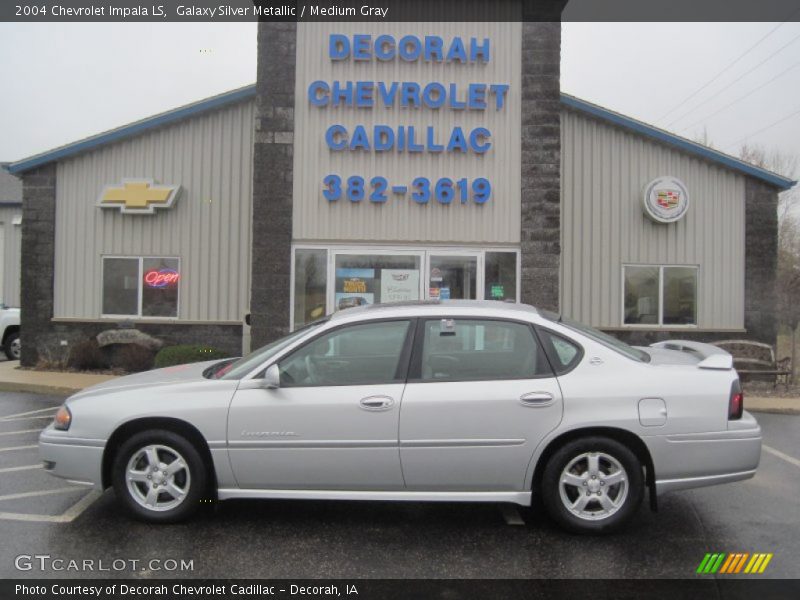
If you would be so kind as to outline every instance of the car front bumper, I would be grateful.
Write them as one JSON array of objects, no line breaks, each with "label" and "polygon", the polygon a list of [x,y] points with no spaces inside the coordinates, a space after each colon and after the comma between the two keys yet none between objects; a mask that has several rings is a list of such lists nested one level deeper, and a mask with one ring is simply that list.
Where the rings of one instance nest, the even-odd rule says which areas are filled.
[{"label": "car front bumper", "polygon": [[102,464],[105,440],[77,438],[72,438],[62,434],[50,426],[41,433],[39,440],[40,456],[44,464],[45,471],[54,476],[85,485],[90,485],[99,490],[102,489]]},{"label": "car front bumper", "polygon": [[760,460],[762,440],[761,429],[754,417],[746,411],[740,420],[731,422],[730,428],[726,431],[643,437],[653,459],[656,476],[656,489],[658,494],[671,491],[695,488],[748,479],[754,476]]}]

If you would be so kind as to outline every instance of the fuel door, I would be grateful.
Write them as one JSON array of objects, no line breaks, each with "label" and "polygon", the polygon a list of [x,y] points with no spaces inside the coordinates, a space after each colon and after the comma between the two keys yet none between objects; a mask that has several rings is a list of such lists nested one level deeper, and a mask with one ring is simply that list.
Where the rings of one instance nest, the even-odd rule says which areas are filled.
[{"label": "fuel door", "polygon": [[667,408],[664,400],[660,398],[644,398],[639,401],[638,408],[640,424],[645,427],[653,427],[666,425],[667,417]]}]

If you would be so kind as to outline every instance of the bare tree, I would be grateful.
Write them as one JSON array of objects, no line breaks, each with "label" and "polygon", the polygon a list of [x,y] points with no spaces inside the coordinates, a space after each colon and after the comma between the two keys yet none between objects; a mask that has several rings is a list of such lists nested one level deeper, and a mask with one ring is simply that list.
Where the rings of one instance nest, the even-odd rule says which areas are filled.
[{"label": "bare tree", "polygon": [[793,215],[786,215],[781,221],[779,227],[779,237],[778,264],[776,278],[777,309],[779,322],[788,327],[791,333],[791,377],[794,381],[797,358],[797,330],[800,323],[800,219]]},{"label": "bare tree", "polygon": [[[800,172],[800,161],[797,155],[786,153],[776,149],[768,151],[762,146],[744,143],[741,148],[739,154],[741,159],[754,165],[771,171],[796,181]],[[800,210],[800,191],[797,186],[779,194],[778,209],[778,218],[782,221],[794,211]]]}]

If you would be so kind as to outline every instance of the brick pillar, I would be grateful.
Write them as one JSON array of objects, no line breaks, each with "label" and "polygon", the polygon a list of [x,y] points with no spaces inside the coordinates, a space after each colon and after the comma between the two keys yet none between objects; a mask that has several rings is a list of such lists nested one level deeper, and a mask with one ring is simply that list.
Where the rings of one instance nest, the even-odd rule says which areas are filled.
[{"label": "brick pillar", "polygon": [[294,108],[297,23],[260,22],[258,33],[258,62],[253,177],[252,260],[251,295],[251,325],[252,347],[256,348],[289,332],[290,323],[290,276],[292,229]]},{"label": "brick pillar", "polygon": [[553,310],[559,310],[559,281],[561,250],[560,244],[561,226],[560,217],[561,205],[560,182],[560,58],[561,22],[524,22],[522,26],[521,193],[521,302]]},{"label": "brick pillar", "polygon": [[22,348],[21,361],[22,366],[34,366],[38,359],[38,347],[50,331],[53,312],[53,298],[55,231],[56,163],[51,163],[22,174],[23,188],[23,208],[21,254],[21,291],[20,295],[21,319],[20,327]]},{"label": "brick pillar", "polygon": [[754,179],[747,178],[745,186],[745,309],[744,322],[748,337],[775,346],[777,339],[776,295],[775,290],[777,269],[778,237],[777,205],[778,199],[776,190]]}]

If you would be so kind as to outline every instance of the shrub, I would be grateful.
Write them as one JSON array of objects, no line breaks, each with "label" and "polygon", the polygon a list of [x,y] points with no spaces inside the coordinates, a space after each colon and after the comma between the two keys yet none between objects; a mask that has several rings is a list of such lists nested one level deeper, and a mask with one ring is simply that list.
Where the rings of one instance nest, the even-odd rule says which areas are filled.
[{"label": "shrub", "polygon": [[108,368],[109,364],[108,358],[99,346],[95,339],[87,339],[79,342],[71,347],[67,361],[67,366],[72,369],[81,370],[99,370]]},{"label": "shrub", "polygon": [[61,346],[60,343],[48,343],[37,346],[38,359],[36,364],[36,368],[42,370],[63,370],[66,368],[69,351],[68,346]]},{"label": "shrub", "polygon": [[138,344],[120,344],[118,348],[113,352],[112,365],[128,372],[137,372],[149,370],[153,367],[154,360],[154,356],[152,351]]},{"label": "shrub", "polygon": [[205,361],[226,358],[229,356],[226,352],[207,346],[195,345],[177,345],[166,347],[159,351],[155,358],[155,367],[159,368],[181,364]]}]

